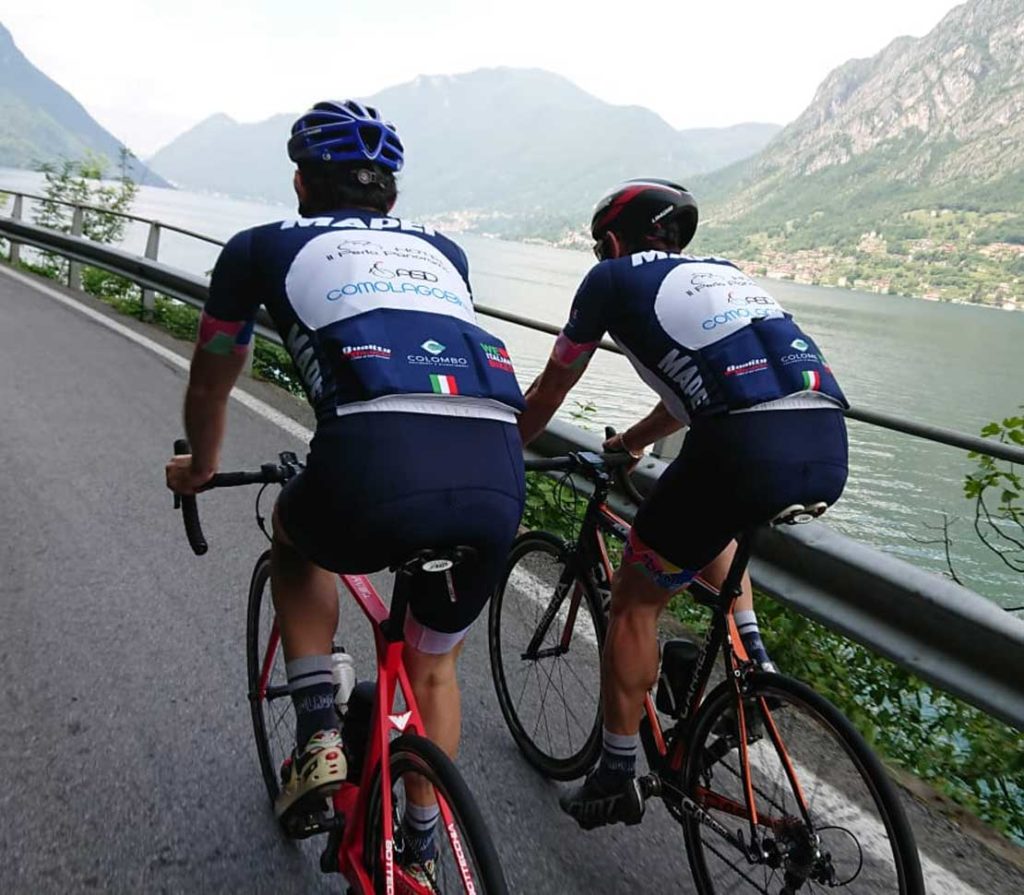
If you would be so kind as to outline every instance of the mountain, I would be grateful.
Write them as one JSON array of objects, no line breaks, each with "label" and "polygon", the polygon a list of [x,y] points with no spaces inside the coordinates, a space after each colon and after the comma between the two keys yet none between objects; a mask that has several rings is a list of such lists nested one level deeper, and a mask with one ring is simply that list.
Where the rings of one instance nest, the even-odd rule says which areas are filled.
[{"label": "mountain", "polygon": [[[111,171],[117,171],[121,143],[93,119],[75,98],[29,62],[16,46],[9,30],[0,23],[0,166],[34,168],[38,163],[62,158],[81,159],[88,150],[106,157]],[[128,172],[132,178],[147,185],[165,186],[169,184],[137,160],[131,159]]]},{"label": "mountain", "polygon": [[[599,193],[622,178],[647,174],[682,178],[727,164],[759,150],[780,128],[770,124],[742,124],[730,128],[677,131],[650,110],[637,106],[612,106],[580,89],[561,76],[537,69],[493,68],[452,76],[423,76],[365,99],[395,123],[407,149],[407,164],[400,178],[404,214],[460,215],[463,223],[475,220],[479,229],[499,230],[507,235],[527,235],[547,226],[577,226]],[[252,124],[237,124],[222,114],[206,120],[156,153],[149,161],[154,168],[181,186],[292,202],[291,169],[283,147],[296,112]]]},{"label": "mountain", "polygon": [[[821,84],[808,108],[754,157],[696,182],[711,221],[702,234],[712,249],[751,257],[807,251],[830,252],[869,259],[869,266],[897,268],[895,260],[932,255],[932,265],[963,268],[986,263],[985,247],[1024,245],[1024,4],[1019,0],[974,0],[952,10],[930,33],[921,38],[899,37],[873,58],[851,60],[833,71]],[[1024,273],[1024,256],[1011,258],[1002,280]],[[940,279],[966,281],[966,273],[945,272]],[[981,256],[966,260],[964,252]],[[1002,254],[1018,255],[1007,247]]]}]

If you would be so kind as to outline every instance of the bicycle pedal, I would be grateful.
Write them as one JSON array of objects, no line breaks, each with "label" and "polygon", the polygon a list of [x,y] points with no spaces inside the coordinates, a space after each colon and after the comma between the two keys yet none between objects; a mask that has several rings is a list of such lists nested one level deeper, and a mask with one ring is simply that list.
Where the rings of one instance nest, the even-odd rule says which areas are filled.
[{"label": "bicycle pedal", "polygon": [[333,831],[336,826],[343,822],[329,808],[325,802],[322,808],[296,812],[283,816],[280,821],[282,827],[289,838],[296,839],[304,839]]},{"label": "bicycle pedal", "polygon": [[638,788],[643,801],[646,802],[652,798],[656,798],[660,796],[662,792],[661,778],[654,774],[649,774],[637,779]]}]

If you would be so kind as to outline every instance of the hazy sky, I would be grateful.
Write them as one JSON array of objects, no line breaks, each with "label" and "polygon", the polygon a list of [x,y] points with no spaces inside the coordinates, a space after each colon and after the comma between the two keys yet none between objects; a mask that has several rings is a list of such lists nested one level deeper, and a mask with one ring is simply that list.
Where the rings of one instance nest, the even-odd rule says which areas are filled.
[{"label": "hazy sky", "polygon": [[850,58],[872,56],[899,35],[924,36],[956,3],[952,0],[704,0],[646,0],[630,3],[515,0],[500,3],[483,0],[294,0],[89,0],[13,0],[0,15],[28,60],[75,95],[97,120],[144,157],[213,112],[224,112],[241,121],[259,120],[279,112],[298,112],[321,97],[364,96],[422,74],[458,73],[486,66],[540,67],[561,74],[607,102],[648,106],[676,127],[722,126],[743,121],[789,122],[802,111],[827,73]]}]

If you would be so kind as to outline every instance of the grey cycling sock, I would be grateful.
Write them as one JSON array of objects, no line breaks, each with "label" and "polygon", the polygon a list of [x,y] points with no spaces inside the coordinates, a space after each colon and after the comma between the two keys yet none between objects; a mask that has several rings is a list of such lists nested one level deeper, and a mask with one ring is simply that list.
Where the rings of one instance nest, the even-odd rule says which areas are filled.
[{"label": "grey cycling sock", "polygon": [[438,804],[422,806],[407,801],[403,815],[402,825],[406,844],[415,858],[423,860],[435,857],[434,833],[440,814]]},{"label": "grey cycling sock", "polygon": [[286,671],[290,691],[296,714],[296,740],[298,748],[302,748],[313,734],[321,730],[337,729],[338,719],[334,703],[334,688],[331,655],[315,655],[295,659],[286,663]]},{"label": "grey cycling sock", "polygon": [[602,778],[615,777],[620,778],[635,776],[636,756],[639,738],[637,734],[627,735],[613,733],[604,727],[603,732],[603,745],[598,773]]},{"label": "grey cycling sock", "polygon": [[734,612],[734,618],[746,651],[751,660],[761,665],[772,662],[761,637],[755,610],[742,610]]}]

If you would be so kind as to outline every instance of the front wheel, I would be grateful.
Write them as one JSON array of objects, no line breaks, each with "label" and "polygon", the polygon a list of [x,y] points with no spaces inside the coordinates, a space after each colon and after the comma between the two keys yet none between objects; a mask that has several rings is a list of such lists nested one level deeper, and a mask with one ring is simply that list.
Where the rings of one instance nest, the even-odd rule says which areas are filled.
[{"label": "front wheel", "polygon": [[[839,888],[845,893],[897,893],[923,895],[924,888],[915,840],[897,794],[881,764],[852,724],[828,701],[800,682],[779,675],[757,674],[743,702],[748,761],[741,759],[736,690],[728,680],[711,693],[695,718],[677,799],[668,800],[670,809],[682,823],[688,856],[698,891],[704,895],[731,893],[817,893]],[[747,779],[757,813],[756,846],[752,849]],[[746,854],[734,840],[742,837],[747,848]],[[693,801],[688,807],[681,804],[683,795]]]},{"label": "front wheel", "polygon": [[[477,892],[504,895],[508,890],[497,853],[472,794],[450,758],[434,743],[418,735],[404,734],[391,742],[389,763],[391,786],[392,841],[391,862],[398,892],[427,892],[442,895]],[[412,774],[431,785],[442,813],[434,832],[436,856],[433,866],[418,866],[414,877],[404,859],[404,839],[401,822],[406,804],[404,776]],[[387,856],[383,831],[383,795],[379,765],[373,778],[367,806],[364,860],[376,893],[385,893]]]},{"label": "front wheel", "polygon": [[246,641],[248,690],[254,736],[262,774],[271,805],[279,794],[279,770],[294,744],[295,719],[286,676],[284,655],[280,643],[270,589],[270,551],[263,554],[256,563],[250,585],[248,604]]},{"label": "front wheel", "polygon": [[501,710],[514,740],[528,761],[545,776],[557,780],[571,780],[583,775],[596,761],[601,745],[601,656],[605,632],[605,615],[593,587],[574,575],[572,556],[559,538],[545,532],[528,532],[515,540],[504,573],[489,607],[488,634],[492,675]]}]

